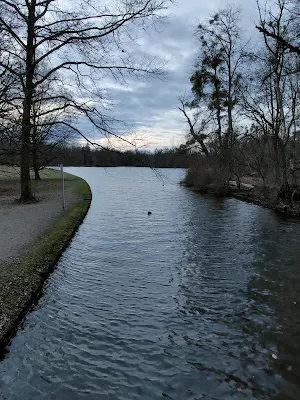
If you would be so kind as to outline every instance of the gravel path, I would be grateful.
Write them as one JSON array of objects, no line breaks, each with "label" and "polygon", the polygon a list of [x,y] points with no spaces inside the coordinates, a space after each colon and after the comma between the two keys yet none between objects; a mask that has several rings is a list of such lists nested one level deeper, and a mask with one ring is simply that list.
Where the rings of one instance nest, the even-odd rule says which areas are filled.
[{"label": "gravel path", "polygon": [[[40,200],[39,202],[30,204],[17,204],[13,202],[18,192],[18,183],[14,182],[5,183],[1,182],[0,205],[0,265],[12,262],[22,255],[23,252],[27,249],[31,242],[37,238],[52,225],[56,218],[63,214],[61,196],[61,191],[44,191],[45,182],[40,184],[40,190],[36,191]],[[70,190],[66,190],[66,203],[68,208],[78,197]]]}]

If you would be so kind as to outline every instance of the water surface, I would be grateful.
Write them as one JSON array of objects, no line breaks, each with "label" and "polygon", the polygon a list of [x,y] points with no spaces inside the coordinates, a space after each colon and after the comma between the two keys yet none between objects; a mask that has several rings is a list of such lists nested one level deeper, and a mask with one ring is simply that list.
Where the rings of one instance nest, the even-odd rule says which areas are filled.
[{"label": "water surface", "polygon": [[58,400],[92,399],[127,400],[185,399],[189,400],[266,399],[288,400],[300,398],[300,226],[298,222],[277,217],[271,211],[232,199],[218,199],[197,195],[177,184],[184,174],[183,170],[160,170],[157,174],[146,168],[71,168],[67,170],[86,179],[93,190],[93,201],[88,215],[45,286],[45,294],[25,322],[24,327],[13,340],[6,358],[0,364],[0,400],[15,400],[53,399]]}]

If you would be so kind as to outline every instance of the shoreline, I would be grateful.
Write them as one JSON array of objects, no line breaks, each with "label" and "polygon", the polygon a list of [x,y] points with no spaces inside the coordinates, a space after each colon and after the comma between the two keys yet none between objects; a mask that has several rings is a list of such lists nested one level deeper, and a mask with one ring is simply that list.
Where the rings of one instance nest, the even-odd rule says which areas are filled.
[{"label": "shoreline", "polygon": [[37,240],[33,240],[30,245],[26,246],[26,250],[21,257],[2,267],[4,271],[1,282],[4,289],[4,301],[0,310],[0,359],[5,355],[7,347],[21,325],[26,316],[31,310],[43,293],[44,284],[50,275],[54,270],[57,263],[66,248],[67,248],[84,219],[90,207],[92,199],[92,192],[87,182],[83,179],[70,174],[73,177],[66,183],[77,198],[64,213],[56,218],[51,225]]},{"label": "shoreline", "polygon": [[225,198],[231,198],[251,204],[253,204],[269,209],[282,216],[293,218],[300,218],[300,208],[295,208],[288,204],[277,202],[268,201],[267,199],[261,198],[260,193],[254,190],[253,191],[237,190],[228,190],[228,192],[219,193],[212,188],[204,189],[199,189],[193,186],[187,185],[182,182],[182,185],[196,193],[200,194],[209,195],[214,197]]}]

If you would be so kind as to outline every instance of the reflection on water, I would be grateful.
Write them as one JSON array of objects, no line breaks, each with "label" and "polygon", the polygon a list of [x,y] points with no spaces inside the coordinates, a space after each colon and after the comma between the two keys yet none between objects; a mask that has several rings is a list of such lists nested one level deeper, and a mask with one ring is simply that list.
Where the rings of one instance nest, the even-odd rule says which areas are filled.
[{"label": "reflection on water", "polygon": [[162,183],[149,169],[135,168],[74,168],[69,171],[84,177],[93,189],[93,201],[89,214],[46,285],[45,294],[34,312],[28,316],[24,328],[12,341],[10,352],[0,366],[0,399],[23,399],[123,399],[181,399],[272,399],[300,399],[300,315],[300,276],[299,223],[278,218],[265,209],[230,199],[223,200],[197,195],[176,184],[183,175],[183,170],[162,170],[165,177]]}]

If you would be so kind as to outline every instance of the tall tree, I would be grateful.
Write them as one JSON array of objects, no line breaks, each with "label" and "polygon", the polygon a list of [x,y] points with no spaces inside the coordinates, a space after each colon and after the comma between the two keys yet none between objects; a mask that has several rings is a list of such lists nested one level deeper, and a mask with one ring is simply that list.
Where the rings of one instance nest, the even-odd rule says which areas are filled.
[{"label": "tall tree", "polygon": [[[240,97],[240,88],[242,67],[245,60],[245,44],[242,37],[240,22],[240,10],[230,5],[211,15],[209,20],[198,25],[195,33],[200,46],[195,71],[191,76],[192,90],[195,99],[189,104],[195,107],[196,113],[203,115],[207,122],[206,131],[209,125],[213,127],[212,132],[206,132],[215,143],[214,148],[218,150],[223,167],[227,172],[228,178],[233,169],[233,155],[237,132],[234,126],[234,116]],[[210,133],[213,133],[213,140]]]},{"label": "tall tree", "polygon": [[[251,77],[244,91],[244,107],[245,115],[252,120],[259,128],[259,132],[264,136],[266,141],[272,144],[269,148],[268,158],[272,161],[270,167],[275,173],[275,184],[287,186],[293,171],[294,146],[299,122],[299,74],[297,66],[297,56],[290,51],[281,40],[264,33],[263,38],[263,46],[252,58],[252,70]],[[285,9],[287,2],[283,0],[277,0],[277,7],[273,8],[265,16],[260,9],[260,23],[268,25],[277,36],[290,36],[291,20]]]},{"label": "tall tree", "polygon": [[207,48],[207,43],[203,36],[202,43],[202,51],[196,64],[196,70],[192,75],[190,79],[192,86],[192,91],[194,98],[190,105],[196,108],[200,107],[203,101],[207,104],[209,112],[215,115],[216,127],[215,131],[220,148],[222,147],[223,137],[222,121],[226,100],[227,93],[224,87],[224,83],[222,80],[224,77],[224,64],[225,62],[217,42],[213,41]]},{"label": "tall tree", "polygon": [[[125,48],[126,41],[133,38],[137,28],[145,29],[147,22],[161,17],[172,0],[121,0],[105,5],[86,0],[83,5],[81,1],[75,0],[71,3],[61,0],[1,0],[0,27],[4,49],[0,56],[0,67],[12,75],[18,80],[22,95],[17,100],[22,111],[21,128],[21,200],[26,201],[33,199],[30,180],[30,147],[33,123],[32,118],[32,110],[35,94],[39,87],[58,73],[65,87],[73,88],[73,96],[68,101],[68,106],[80,111],[101,130],[102,126],[101,111],[89,100],[94,95],[99,98],[99,83],[103,77],[109,75],[116,79],[123,79],[125,73],[142,75],[149,74],[157,74],[161,71],[154,59],[138,59]],[[53,104],[54,99],[46,99]]]}]

